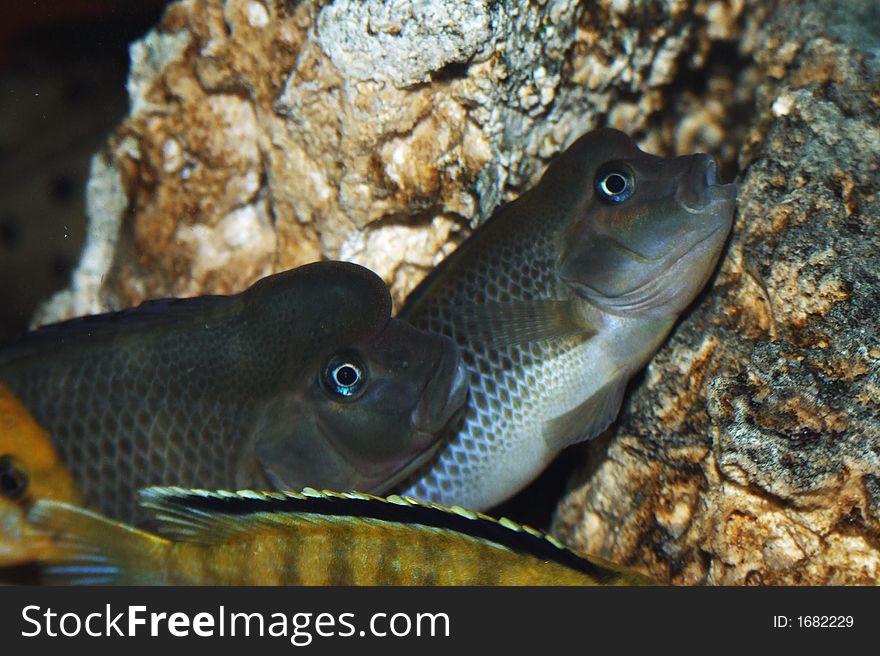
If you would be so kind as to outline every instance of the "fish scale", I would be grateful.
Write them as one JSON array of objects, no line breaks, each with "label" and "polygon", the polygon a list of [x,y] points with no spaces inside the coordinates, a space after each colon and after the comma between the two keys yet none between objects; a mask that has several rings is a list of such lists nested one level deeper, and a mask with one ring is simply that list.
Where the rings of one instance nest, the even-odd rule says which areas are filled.
[{"label": "fish scale", "polygon": [[466,507],[486,507],[475,501],[469,488],[470,482],[497,470],[497,461],[540,432],[540,423],[535,418],[553,410],[567,410],[576,403],[576,394],[566,394],[566,390],[582,382],[587,370],[582,340],[570,339],[520,345],[499,349],[457,329],[454,312],[464,304],[499,303],[526,300],[558,300],[572,297],[571,292],[552,277],[552,253],[556,247],[553,224],[536,222],[523,240],[534,245],[529,258],[524,251],[509,244],[503,244],[487,258],[462,274],[465,284],[461,286],[447,285],[423,308],[419,306],[409,314],[405,308],[400,315],[417,327],[453,337],[461,352],[468,371],[471,397],[462,428],[458,430],[429,471],[405,491],[407,495],[449,505],[457,503]]},{"label": "fish scale", "polygon": [[470,400],[462,423],[452,431],[435,460],[412,477],[402,493],[431,502],[483,510],[500,503],[527,485],[564,446],[593,437],[606,428],[617,414],[627,380],[646,363],[712,273],[731,226],[735,199],[735,186],[717,184],[715,161],[703,154],[664,159],[641,152],[627,135],[610,128],[585,134],[553,161],[538,185],[492,215],[414,290],[397,316],[417,327],[451,337],[460,349],[469,376]]},{"label": "fish scale", "polygon": [[[234,478],[234,462],[226,454],[235,447],[235,433],[246,428],[240,420],[219,430],[211,415],[194,410],[205,405],[197,386],[189,386],[185,391],[159,387],[145,388],[139,383],[129,388],[130,381],[142,381],[153,373],[144,352],[101,351],[74,377],[75,363],[59,363],[29,370],[13,386],[36,415],[68,417],[69,421],[53,425],[53,437],[63,460],[74,469],[93,503],[109,514],[119,517],[136,517],[140,516],[135,495],[118,495],[120,489],[145,487],[157,480],[200,480],[200,485],[218,487]],[[103,370],[109,389],[102,403],[87,382],[98,379],[98,370]],[[155,430],[156,416],[167,417],[166,430]],[[188,414],[173,410],[183,398],[183,407],[193,408]],[[175,348],[164,355],[171,360],[183,357]],[[99,430],[104,425],[117,428],[110,431]]]}]

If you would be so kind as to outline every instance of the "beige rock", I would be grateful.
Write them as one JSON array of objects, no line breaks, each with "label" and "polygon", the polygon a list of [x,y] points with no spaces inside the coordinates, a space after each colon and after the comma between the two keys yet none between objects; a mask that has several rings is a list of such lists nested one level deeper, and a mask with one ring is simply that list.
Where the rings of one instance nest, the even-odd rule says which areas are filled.
[{"label": "beige rock", "polygon": [[559,508],[554,531],[570,544],[617,562],[629,563],[673,583],[756,584],[877,584],[880,580],[880,337],[876,326],[880,303],[880,131],[879,14],[867,4],[849,3],[838,10],[825,3],[787,4],[769,20],[752,20],[742,36],[756,63],[758,111],[740,158],[739,212],[727,256],[711,290],[672,335],[633,394],[606,453],[595,449],[592,477],[575,485]]},{"label": "beige rock", "polygon": [[[256,0],[185,0],[170,6],[160,25],[132,48],[131,110],[93,166],[89,245],[72,286],[37,315],[40,322],[134,304],[151,296],[236,292],[267,273],[321,258],[349,258],[373,267],[387,279],[398,303],[425,273],[493,209],[525,188],[551,157],[587,129],[606,122],[644,135],[644,143],[669,150],[673,144],[718,149],[732,105],[718,98],[697,110],[680,137],[661,125],[660,113],[668,106],[684,52],[700,63],[716,39],[736,35],[742,2],[659,2],[646,9],[641,3],[556,0],[539,3],[499,2],[445,3],[434,0],[303,2]],[[701,93],[689,93],[691,104],[702,105]]]}]

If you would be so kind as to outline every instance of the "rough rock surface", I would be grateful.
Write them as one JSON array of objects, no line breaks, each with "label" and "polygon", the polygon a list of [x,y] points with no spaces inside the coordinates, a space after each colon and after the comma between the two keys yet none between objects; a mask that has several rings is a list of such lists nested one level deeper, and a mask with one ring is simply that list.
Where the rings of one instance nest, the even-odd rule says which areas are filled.
[{"label": "rough rock surface", "polygon": [[[700,68],[715,43],[737,34],[742,0],[634,2],[628,0],[446,3],[434,0],[303,2],[247,0],[187,0],[171,5],[159,27],[132,47],[131,112],[94,163],[88,194],[91,225],[86,252],[71,289],[39,313],[38,322],[137,303],[146,297],[237,291],[265,274],[324,257],[349,259],[369,266],[387,278],[397,301],[479,221],[530,184],[549,158],[588,128],[607,123],[637,134],[653,150],[701,149],[720,153],[732,162],[735,151],[721,143],[736,100],[728,77],[718,76],[711,91],[674,88],[678,73]],[[691,119],[680,131],[674,118],[686,111]]]},{"label": "rough rock surface", "polygon": [[747,27],[741,47],[754,56],[758,77],[756,121],[742,150],[739,211],[727,257],[711,291],[678,328],[634,392],[607,453],[597,454],[591,478],[575,486],[559,509],[554,530],[569,543],[611,560],[630,563],[677,583],[750,584],[877,584],[880,576],[880,198],[880,8],[857,2],[834,13],[819,3],[799,3]]}]

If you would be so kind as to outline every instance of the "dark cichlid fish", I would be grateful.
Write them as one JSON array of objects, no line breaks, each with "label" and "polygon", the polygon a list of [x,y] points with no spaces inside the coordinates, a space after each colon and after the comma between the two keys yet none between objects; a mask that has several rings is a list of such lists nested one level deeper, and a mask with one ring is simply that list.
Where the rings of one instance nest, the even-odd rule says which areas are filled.
[{"label": "dark cichlid fish", "polygon": [[13,390],[53,437],[64,460],[78,480],[88,503],[110,516],[127,521],[140,519],[135,491],[156,484],[214,487],[300,488],[309,485],[382,492],[426,458],[435,446],[438,434],[463,404],[468,390],[456,349],[448,338],[431,335],[391,318],[391,297],[382,279],[363,267],[342,262],[320,262],[264,278],[238,295],[150,301],[135,309],[72,320],[38,330],[0,352],[0,380]]},{"label": "dark cichlid fish", "polygon": [[458,508],[448,509],[398,497],[384,499],[356,493],[343,494],[305,489],[303,493],[211,492],[173,488],[153,488],[142,491],[145,506],[154,511],[160,524],[159,535],[141,531],[60,502],[39,502],[28,516],[35,538],[48,541],[52,547],[43,559],[45,581],[49,583],[151,585],[653,585],[646,576],[573,553],[551,537],[504,519],[499,521]]},{"label": "dark cichlid fish", "polygon": [[713,272],[732,224],[736,186],[718,184],[714,159],[702,154],[665,159],[644,153],[622,132],[605,128],[586,134],[555,159],[537,186],[497,212],[415,289],[398,316],[417,327],[452,337],[459,347],[470,377],[470,398],[464,421],[434,462],[412,480],[405,494],[447,505],[455,503],[480,511],[501,502],[528,484],[562,448],[603,432],[617,415],[628,379],[644,365],[666,337],[678,315],[688,306]]}]

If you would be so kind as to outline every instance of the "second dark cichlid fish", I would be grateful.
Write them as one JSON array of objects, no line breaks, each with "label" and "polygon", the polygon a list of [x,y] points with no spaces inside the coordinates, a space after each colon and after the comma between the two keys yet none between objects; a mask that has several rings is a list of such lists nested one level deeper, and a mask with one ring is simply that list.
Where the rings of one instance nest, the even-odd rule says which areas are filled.
[{"label": "second dark cichlid fish", "polygon": [[142,519],[135,492],[148,485],[167,484],[200,487],[299,489],[307,485],[382,492],[430,455],[440,432],[463,404],[468,390],[456,347],[448,338],[426,333],[390,317],[391,297],[382,279],[363,267],[342,262],[320,262],[264,278],[239,295],[151,301],[131,310],[76,319],[40,329],[0,351],[0,381],[12,389],[52,436],[62,457],[80,484],[87,502],[107,515],[130,522]]},{"label": "second dark cichlid fish", "polygon": [[623,132],[605,128],[586,134],[553,161],[537,186],[498,211],[417,287],[398,316],[417,327],[453,337],[469,371],[471,393],[464,421],[434,462],[412,481],[405,494],[447,505],[454,503],[478,510],[489,508],[521,490],[567,445],[596,436],[608,427],[618,413],[626,384],[661,345],[680,313],[690,304],[713,272],[732,224],[736,186],[719,184],[714,160],[704,153],[665,159],[642,152]]},{"label": "second dark cichlid fish", "polygon": [[28,515],[33,538],[49,545],[39,559],[45,564],[44,576],[50,583],[148,585],[653,585],[646,576],[572,552],[551,537],[505,519],[497,520],[456,507],[449,509],[395,496],[386,500],[357,493],[318,492],[309,488],[300,493],[216,492],[153,487],[142,492],[144,504],[155,513],[159,526],[158,534],[135,529],[71,505],[52,501],[40,501]]}]

